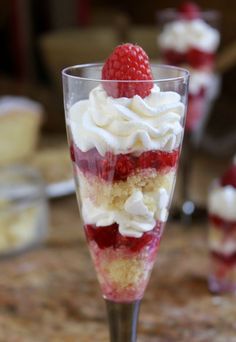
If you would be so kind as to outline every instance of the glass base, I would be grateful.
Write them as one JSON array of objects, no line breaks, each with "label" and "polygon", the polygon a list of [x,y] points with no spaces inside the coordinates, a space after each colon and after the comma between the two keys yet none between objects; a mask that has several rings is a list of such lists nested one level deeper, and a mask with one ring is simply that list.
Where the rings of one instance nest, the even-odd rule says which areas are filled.
[{"label": "glass base", "polygon": [[110,337],[110,342],[136,342],[137,338],[137,327],[139,311],[141,301],[136,301],[129,303],[119,303],[107,300],[105,300],[107,308],[108,319],[109,323]]}]

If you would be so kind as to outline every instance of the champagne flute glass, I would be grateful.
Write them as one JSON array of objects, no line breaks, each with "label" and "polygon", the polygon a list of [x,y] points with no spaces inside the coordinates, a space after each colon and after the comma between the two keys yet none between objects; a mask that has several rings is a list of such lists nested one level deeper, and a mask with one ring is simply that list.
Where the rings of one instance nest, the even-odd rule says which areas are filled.
[{"label": "champagne flute glass", "polygon": [[[185,69],[166,66],[152,65],[153,81],[109,81],[101,79],[102,64],[89,64],[69,67],[63,70],[63,88],[67,131],[80,211],[90,252],[95,268],[103,297],[106,300],[111,342],[135,342],[139,308],[143,296],[151,273],[168,213],[174,187],[184,128],[189,74]],[[115,98],[108,96],[105,90],[107,86],[112,87],[113,93],[126,82],[130,88],[150,84],[151,94],[144,98],[136,95],[132,98]]]}]

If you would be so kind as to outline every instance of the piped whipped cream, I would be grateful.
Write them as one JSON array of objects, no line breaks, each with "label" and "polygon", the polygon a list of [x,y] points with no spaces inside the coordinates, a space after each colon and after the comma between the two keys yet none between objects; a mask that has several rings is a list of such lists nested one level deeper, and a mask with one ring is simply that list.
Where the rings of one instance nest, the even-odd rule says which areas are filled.
[{"label": "piped whipped cream", "polygon": [[236,221],[236,189],[232,186],[228,185],[224,187],[219,186],[213,189],[210,193],[208,201],[208,208],[210,213],[213,214],[217,215],[226,220],[232,221]]},{"label": "piped whipped cream", "polygon": [[164,188],[160,188],[155,194],[143,194],[140,190],[136,189],[132,194],[125,202],[123,210],[112,210],[101,206],[99,207],[94,206],[92,202],[88,199],[84,200],[82,206],[82,211],[83,219],[86,224],[95,224],[97,227],[108,226],[116,222],[119,226],[119,231],[121,235],[139,238],[146,232],[152,230],[156,224],[156,220],[164,222],[167,220],[168,212],[169,195]]},{"label": "piped whipped cream", "polygon": [[169,91],[162,92],[158,86],[154,85],[149,96],[142,98],[136,94],[133,98],[110,98],[100,84],[90,92],[89,99],[79,101],[72,106],[69,111],[69,120],[73,138],[77,146],[84,152],[85,152],[95,147],[102,156],[109,150],[115,154],[136,152],[138,154],[152,149],[168,151],[178,148],[181,142],[183,133],[183,128],[182,124],[185,107],[181,101],[181,97],[178,93]]},{"label": "piped whipped cream", "polygon": [[201,19],[196,19],[194,20],[180,20],[171,22],[166,24],[162,32],[159,37],[158,42],[162,49],[169,49],[177,51],[180,53],[185,53],[191,48],[195,48],[208,53],[212,53],[215,52],[219,45],[220,40],[220,36],[219,31],[209,25]]}]

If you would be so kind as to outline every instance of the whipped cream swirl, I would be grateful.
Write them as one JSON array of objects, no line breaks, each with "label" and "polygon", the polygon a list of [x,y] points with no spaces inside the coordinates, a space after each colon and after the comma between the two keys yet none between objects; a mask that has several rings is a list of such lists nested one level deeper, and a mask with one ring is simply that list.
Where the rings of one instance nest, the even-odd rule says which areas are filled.
[{"label": "whipped cream swirl", "polygon": [[72,106],[69,111],[69,123],[75,143],[83,152],[85,152],[95,147],[102,156],[109,150],[115,154],[136,152],[137,154],[149,150],[155,149],[169,151],[178,148],[182,140],[183,130],[182,124],[185,107],[178,93],[169,91],[161,92],[159,87],[154,85],[149,96],[142,98],[136,94],[133,98],[110,98],[100,84],[90,92],[89,99],[79,101]]},{"label": "whipped cream swirl", "polygon": [[232,221],[236,221],[236,190],[233,186],[227,185],[229,186],[222,187],[218,186],[212,190],[209,196],[208,203],[209,213],[217,215],[226,220]]},{"label": "whipped cream swirl", "polygon": [[162,49],[169,49],[177,51],[180,53],[184,53],[188,51],[189,48],[195,48],[208,53],[211,53],[215,52],[219,45],[220,40],[220,36],[219,31],[209,25],[201,19],[196,19],[194,20],[182,20],[174,21],[165,25],[164,29],[160,35],[158,40],[159,44]]},{"label": "whipped cream swirl", "polygon": [[145,201],[145,195],[140,190],[136,189],[126,201],[123,210],[113,210],[100,206],[101,207],[94,206],[92,202],[88,199],[84,200],[82,206],[82,214],[85,224],[95,224],[97,227],[108,226],[116,222],[119,226],[119,231],[123,236],[127,236],[139,238],[146,232],[152,230],[156,224],[156,220],[164,222],[167,220],[168,213],[167,209],[169,201],[169,196],[167,192],[164,188],[160,188],[152,197],[148,196],[155,204],[151,209]]}]

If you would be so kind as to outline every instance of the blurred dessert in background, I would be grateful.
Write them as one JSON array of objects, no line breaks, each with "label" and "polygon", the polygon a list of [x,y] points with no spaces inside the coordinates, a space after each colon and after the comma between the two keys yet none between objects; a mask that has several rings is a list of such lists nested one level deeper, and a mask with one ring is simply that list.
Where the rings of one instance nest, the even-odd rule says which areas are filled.
[{"label": "blurred dessert in background", "polygon": [[[220,40],[220,32],[214,27],[218,18],[216,11],[201,11],[199,7],[193,2],[183,2],[177,10],[167,10],[160,13],[159,17],[163,24],[161,32],[158,38],[158,43],[164,63],[177,66],[182,66],[189,69],[191,73],[189,91],[189,103],[188,112],[186,120],[186,130],[191,131],[195,130],[201,120],[207,112],[208,108],[208,100],[216,96],[217,92],[216,82],[216,78],[213,72],[215,63],[216,52],[218,48]],[[215,94],[212,93],[214,88]]]},{"label": "blurred dessert in background", "polygon": [[11,201],[6,200],[2,200],[0,203],[0,253],[15,249],[28,243],[34,239],[36,234],[36,225],[38,214],[37,207],[32,207],[26,208],[23,210],[12,210],[12,205]]},{"label": "blurred dessert in background", "polygon": [[41,178],[36,170],[27,167],[19,166],[9,167],[0,169],[0,256],[4,256],[16,253],[37,245],[45,239],[47,233],[48,215],[48,210],[45,189]]},{"label": "blurred dessert in background", "polygon": [[212,27],[203,19],[204,17],[198,6],[194,3],[190,2],[186,2],[181,5],[173,14],[172,20],[164,25],[161,33],[159,37],[159,44],[162,51],[163,58],[170,64],[177,65],[181,65],[186,64],[195,69],[208,71],[214,69],[215,53],[218,47],[220,39],[220,35],[218,30]]},{"label": "blurred dessert in background", "polygon": [[209,279],[209,286],[211,291],[218,292],[236,292],[236,161],[234,161],[232,165],[228,168],[221,178],[214,183],[209,195],[208,203],[209,219],[209,244],[211,259],[211,267]]},{"label": "blurred dessert in background", "polygon": [[57,183],[62,181],[71,179],[73,177],[70,158],[68,154],[68,150],[67,146],[60,146],[58,147],[47,147],[39,149],[36,154],[31,157],[30,161],[30,165],[40,171],[43,178],[47,184],[53,183]]},{"label": "blurred dessert in background", "polygon": [[24,161],[30,158],[35,150],[38,140],[40,127],[42,120],[42,114],[43,110],[40,104],[27,98],[14,96],[8,96],[0,98],[0,167]]}]

